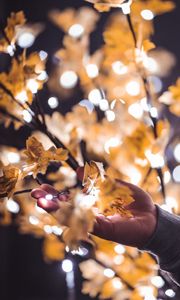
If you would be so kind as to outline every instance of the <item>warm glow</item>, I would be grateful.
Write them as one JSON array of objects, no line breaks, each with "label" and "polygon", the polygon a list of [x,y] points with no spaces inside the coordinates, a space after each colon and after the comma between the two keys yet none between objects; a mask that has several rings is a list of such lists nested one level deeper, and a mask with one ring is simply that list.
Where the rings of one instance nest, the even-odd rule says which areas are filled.
[{"label": "warm glow", "polygon": [[93,103],[95,105],[99,105],[100,102],[102,98],[101,93],[99,89],[94,89],[92,90],[91,90],[88,96],[89,101]]},{"label": "warm glow", "polygon": [[57,97],[50,97],[48,100],[48,105],[51,106],[49,107],[53,109],[58,107],[59,103]]},{"label": "warm glow", "polygon": [[177,162],[180,162],[180,143],[176,145],[174,149],[174,156]]},{"label": "warm glow", "polygon": [[73,268],[73,264],[71,260],[67,259],[64,259],[62,262],[62,268],[64,272],[69,273],[67,272],[72,272]]},{"label": "warm glow", "polygon": [[127,83],[125,87],[127,93],[132,96],[136,96],[140,94],[140,86],[139,82],[135,81],[131,81]]},{"label": "warm glow", "polygon": [[143,10],[141,12],[141,16],[144,18],[142,19],[148,20],[152,20],[154,17],[154,15],[152,11],[148,9]]},{"label": "warm glow", "polygon": [[81,24],[74,24],[69,28],[68,32],[70,36],[74,38],[78,38],[81,37],[84,32],[84,28],[83,27]]},{"label": "warm glow", "polygon": [[78,81],[78,77],[76,73],[73,71],[65,71],[61,76],[59,81],[61,86],[66,89],[70,89],[75,87]]},{"label": "warm glow", "polygon": [[180,182],[180,165],[179,165],[175,167],[173,171],[173,175],[172,173],[174,181],[176,182]]},{"label": "warm glow", "polygon": [[32,32],[22,32],[18,38],[17,42],[18,44],[21,48],[28,48],[32,46],[35,40],[35,37]]},{"label": "warm glow", "polygon": [[112,63],[112,68],[115,73],[119,75],[121,75],[126,74],[128,70],[127,66],[126,66],[120,61],[116,61]]},{"label": "warm glow", "polygon": [[129,114],[133,116],[133,117],[137,119],[141,119],[143,115],[143,111],[142,107],[140,103],[137,102],[132,104],[128,107],[128,110]]},{"label": "warm glow", "polygon": [[113,122],[114,121],[116,116],[115,115],[114,111],[110,110],[107,110],[105,113],[106,117],[109,122]]},{"label": "warm glow", "polygon": [[96,64],[88,64],[86,67],[86,71],[88,75],[90,78],[94,78],[98,76],[99,72],[98,68]]}]

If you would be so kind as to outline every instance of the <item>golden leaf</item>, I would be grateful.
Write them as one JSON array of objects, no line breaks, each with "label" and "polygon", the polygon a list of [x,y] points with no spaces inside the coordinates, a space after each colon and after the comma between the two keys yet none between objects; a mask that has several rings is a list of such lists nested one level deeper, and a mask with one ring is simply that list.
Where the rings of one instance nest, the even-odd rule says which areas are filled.
[{"label": "golden leaf", "polygon": [[86,1],[94,4],[94,6],[97,10],[101,12],[105,12],[109,11],[111,7],[121,7],[124,2],[126,2],[126,0],[84,0]]},{"label": "golden leaf", "polygon": [[46,260],[49,261],[54,261],[54,260],[58,261],[64,259],[65,247],[64,243],[60,242],[58,238],[55,236],[51,235],[47,235],[44,240],[43,245],[43,254]]},{"label": "golden leaf", "polygon": [[103,181],[104,179],[105,172],[103,168],[103,164],[98,162],[91,161],[88,165],[88,163],[85,164],[84,173],[83,184],[84,188],[84,192],[89,193],[92,189],[93,187],[97,186],[99,181]]},{"label": "golden leaf", "polygon": [[17,185],[18,178],[20,174],[20,170],[16,167],[10,166],[11,165],[7,166],[3,166],[2,169],[3,174],[0,178],[0,198],[8,196],[7,197],[9,198],[13,193],[15,189],[16,183]]}]

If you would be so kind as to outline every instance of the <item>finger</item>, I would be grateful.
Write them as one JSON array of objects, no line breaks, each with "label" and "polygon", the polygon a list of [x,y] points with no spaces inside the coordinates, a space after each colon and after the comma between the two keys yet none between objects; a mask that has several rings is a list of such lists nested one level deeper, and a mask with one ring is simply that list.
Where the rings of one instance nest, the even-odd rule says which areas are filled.
[{"label": "finger", "polygon": [[113,236],[113,229],[112,225],[111,220],[102,215],[98,215],[96,218],[96,220],[94,226],[93,231],[92,233],[97,236],[101,238],[108,239],[108,240],[112,240]]},{"label": "finger", "polygon": [[46,196],[47,194],[48,193],[40,188],[35,188],[37,189],[33,189],[31,193],[31,196],[37,199],[40,198],[42,198]]},{"label": "finger", "polygon": [[37,201],[37,205],[42,208],[48,212],[52,212],[57,210],[58,208],[59,210],[59,206],[57,201],[49,201],[44,198],[39,198]]},{"label": "finger", "polygon": [[49,194],[56,195],[58,195],[59,192],[52,186],[48,184],[42,184],[41,186],[42,190],[43,190]]}]

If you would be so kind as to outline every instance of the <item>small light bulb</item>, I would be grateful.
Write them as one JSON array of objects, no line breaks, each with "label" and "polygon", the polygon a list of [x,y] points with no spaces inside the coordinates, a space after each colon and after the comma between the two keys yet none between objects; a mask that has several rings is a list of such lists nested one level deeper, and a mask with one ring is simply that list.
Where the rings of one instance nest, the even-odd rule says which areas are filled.
[{"label": "small light bulb", "polygon": [[88,96],[89,101],[93,103],[95,105],[99,105],[99,104],[102,99],[102,97],[99,89],[94,89],[92,90],[91,90]]},{"label": "small light bulb", "polygon": [[53,109],[58,107],[59,103],[57,97],[50,97],[48,100],[48,105],[51,106],[49,107]]},{"label": "small light bulb", "polygon": [[86,67],[86,71],[89,77],[92,78],[96,78],[98,76],[99,72],[98,68],[96,64],[88,64]]},{"label": "small light bulb", "polygon": [[133,81],[128,82],[125,87],[127,93],[132,96],[135,96],[139,95],[140,91],[140,86],[139,82],[135,81],[131,80]]},{"label": "small light bulb", "polygon": [[32,120],[32,116],[27,110],[23,110],[22,115],[23,115],[23,119],[28,123],[30,123]]},{"label": "small light bulb", "polygon": [[104,275],[109,278],[113,278],[115,274],[115,273],[112,269],[108,268],[107,268],[105,269],[104,270]]},{"label": "small light bulb", "polygon": [[166,296],[167,296],[171,298],[172,298],[177,294],[171,289],[167,289],[165,292]]},{"label": "small light bulb", "polygon": [[146,10],[142,10],[141,13],[142,18],[146,20],[152,20],[154,17],[154,15],[152,11],[148,9],[144,9]]},{"label": "small light bulb", "polygon": [[176,145],[174,149],[174,156],[177,162],[180,162],[180,143]]},{"label": "small light bulb", "polygon": [[59,81],[62,87],[66,89],[71,89],[75,87],[78,81],[78,77],[76,73],[73,71],[66,71],[60,76],[60,80]]},{"label": "small light bulb", "polygon": [[123,245],[119,244],[114,247],[114,251],[118,254],[124,254],[125,252],[125,247]]},{"label": "small light bulb", "polygon": [[31,79],[29,80],[28,80],[27,84],[27,88],[34,94],[36,94],[38,90],[38,86],[39,86],[37,82],[35,81],[37,80]]},{"label": "small light bulb", "polygon": [[62,262],[62,267],[63,271],[67,273],[72,272],[73,268],[73,264],[71,260],[67,259],[64,259]]},{"label": "small light bulb", "polygon": [[29,216],[29,222],[33,225],[37,225],[39,222],[38,218],[35,216]]},{"label": "small light bulb", "polygon": [[83,27],[81,24],[74,24],[69,28],[68,32],[70,36],[74,38],[78,38],[81,37],[84,32],[84,28]]},{"label": "small light bulb", "polygon": [[105,99],[101,99],[101,101],[99,103],[99,108],[103,111],[105,111],[109,109],[109,104],[107,100]]},{"label": "small light bulb", "polygon": [[110,110],[107,110],[105,113],[106,117],[109,122],[113,122],[115,119],[115,115],[114,111]]},{"label": "small light bulb", "polygon": [[9,199],[6,203],[7,210],[12,213],[18,213],[20,211],[20,207],[19,204],[12,199]]},{"label": "small light bulb", "polygon": [[175,182],[180,182],[180,165],[179,165],[175,167],[172,174],[173,178]]},{"label": "small light bulb", "polygon": [[115,73],[119,75],[123,75],[127,73],[128,69],[127,66],[126,66],[120,61],[116,61],[112,63],[112,68]]},{"label": "small light bulb", "polygon": [[48,54],[48,53],[43,50],[42,49],[39,53],[40,59],[43,61],[47,58]]},{"label": "small light bulb", "polygon": [[137,119],[141,119],[143,115],[143,111],[142,107],[140,103],[135,103],[131,104],[128,108],[128,110],[129,114],[133,116],[133,117]]},{"label": "small light bulb", "polygon": [[32,46],[35,40],[35,35],[34,37],[33,33],[29,32],[22,32],[22,34],[18,37],[17,44],[22,48],[28,48]]},{"label": "small light bulb", "polygon": [[8,152],[7,156],[9,163],[18,163],[20,160],[20,155],[18,153],[14,152]]}]

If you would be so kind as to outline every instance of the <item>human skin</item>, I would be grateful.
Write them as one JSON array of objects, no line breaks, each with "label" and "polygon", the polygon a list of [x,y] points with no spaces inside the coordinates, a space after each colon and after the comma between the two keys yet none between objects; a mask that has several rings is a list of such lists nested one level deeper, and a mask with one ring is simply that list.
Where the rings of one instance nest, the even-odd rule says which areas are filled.
[{"label": "human skin", "polygon": [[[155,230],[157,222],[157,213],[156,206],[154,205],[150,195],[137,186],[123,181],[117,180],[120,184],[129,187],[133,193],[133,197],[135,201],[125,207],[132,213],[132,217],[123,217],[118,214],[106,217],[100,214],[96,214],[96,220],[94,226],[93,234],[104,239],[110,240],[119,243],[130,246],[137,247],[140,249],[146,244],[153,234]],[[48,194],[58,197],[58,201],[68,201],[68,194],[61,194],[50,185],[46,184],[42,184],[39,188],[33,190],[31,194],[37,201],[38,205],[42,207],[48,211],[54,211],[60,206],[53,202],[48,204],[52,206],[50,209],[43,207],[42,199]],[[77,176],[81,181],[83,174],[83,169],[81,168],[77,170]]]}]

